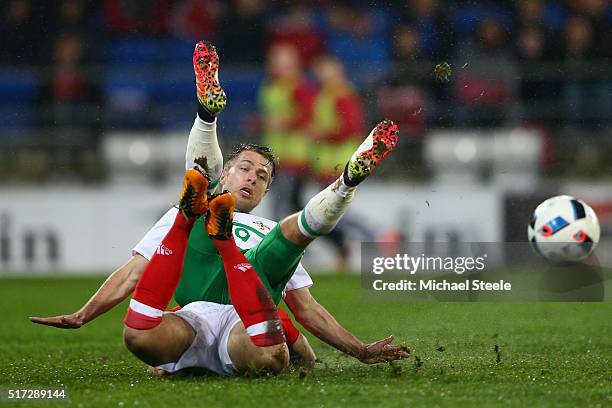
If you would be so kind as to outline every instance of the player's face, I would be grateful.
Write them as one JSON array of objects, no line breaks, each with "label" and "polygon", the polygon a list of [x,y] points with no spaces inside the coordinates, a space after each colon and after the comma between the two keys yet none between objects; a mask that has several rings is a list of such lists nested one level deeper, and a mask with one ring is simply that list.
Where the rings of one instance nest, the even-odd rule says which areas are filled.
[{"label": "player's face", "polygon": [[272,166],[264,156],[252,151],[243,151],[234,161],[232,166],[228,170],[224,170],[221,177],[221,182],[225,189],[229,190],[236,199],[236,209],[247,213],[253,210],[260,202],[268,190],[269,182],[271,178]]}]

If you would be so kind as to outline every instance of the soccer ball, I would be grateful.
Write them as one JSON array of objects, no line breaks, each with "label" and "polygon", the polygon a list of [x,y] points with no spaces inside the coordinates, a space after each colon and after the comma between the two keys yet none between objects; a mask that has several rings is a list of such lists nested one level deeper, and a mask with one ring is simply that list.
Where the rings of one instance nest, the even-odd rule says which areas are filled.
[{"label": "soccer ball", "polygon": [[590,255],[597,245],[600,237],[600,228],[597,216],[593,209],[583,201],[567,195],[561,195],[546,200],[535,209],[528,227],[528,238],[534,249],[545,258],[557,263],[568,263],[581,261]]}]

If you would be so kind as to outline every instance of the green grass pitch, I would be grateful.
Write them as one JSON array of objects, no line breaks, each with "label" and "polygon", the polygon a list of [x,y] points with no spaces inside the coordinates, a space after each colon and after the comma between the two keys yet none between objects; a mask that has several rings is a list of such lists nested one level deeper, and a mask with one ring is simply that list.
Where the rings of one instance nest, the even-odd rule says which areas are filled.
[{"label": "green grass pitch", "polygon": [[[221,378],[212,376],[156,378],[148,377],[144,366],[123,347],[121,336],[125,303],[79,330],[63,330],[31,324],[25,316],[68,313],[82,304],[102,281],[98,278],[60,279],[0,279],[0,295],[3,319],[0,334],[0,388],[68,387],[70,402],[54,403],[58,406],[131,407],[244,407],[346,407],[381,406],[387,407],[432,406],[470,407],[477,406],[602,406],[612,406],[612,303],[383,303],[362,301],[359,277],[315,277],[314,295],[349,329],[364,341],[372,341],[393,334],[413,351],[412,358],[395,364],[364,365],[309,337],[321,362],[311,373],[294,371],[274,377],[252,378]],[[37,407],[51,405],[39,402],[31,405]],[[499,346],[499,356],[493,349]]]}]

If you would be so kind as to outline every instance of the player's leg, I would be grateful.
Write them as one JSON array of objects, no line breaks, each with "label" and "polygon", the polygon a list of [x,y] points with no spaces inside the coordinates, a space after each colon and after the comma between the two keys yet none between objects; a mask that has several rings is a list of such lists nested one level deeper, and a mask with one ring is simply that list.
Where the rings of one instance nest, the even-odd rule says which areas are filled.
[{"label": "player's leg", "polygon": [[188,169],[185,175],[184,186],[179,205],[180,212],[178,212],[173,224],[143,272],[138,282],[124,321],[124,340],[129,350],[146,363],[155,365],[176,360],[189,345],[195,333],[190,326],[177,317],[163,314],[169,303],[179,282],[189,234],[197,217],[208,210],[207,194],[208,180],[202,172],[196,169]]},{"label": "player's leg", "polygon": [[221,256],[228,285],[229,294],[233,305],[245,326],[247,333],[254,345],[262,347],[284,344],[285,338],[282,329],[280,317],[277,311],[275,302],[254,268],[236,245],[232,232],[233,213],[235,205],[235,198],[228,192],[212,197],[209,202],[210,208],[205,226],[213,243]]},{"label": "player's leg", "polygon": [[357,186],[370,175],[378,164],[396,147],[398,138],[398,128],[391,120],[384,120],[377,125],[354,153],[348,162],[340,178],[312,198],[301,212],[292,215],[281,221],[281,230],[284,237],[291,242],[301,245],[306,245],[319,236],[329,233],[339,221],[347,210],[349,205],[353,198]]},{"label": "player's leg", "polygon": [[300,260],[307,245],[318,236],[325,234],[332,230],[347,210],[356,188],[395,147],[397,143],[397,126],[389,120],[379,123],[353,155],[347,164],[342,176],[334,183],[313,197],[302,211],[286,218],[279,224],[256,246],[248,250],[245,255],[258,272],[262,273],[269,284],[273,298],[278,302],[285,285],[291,277]]},{"label": "player's leg", "polygon": [[151,329],[145,330],[131,328],[125,324],[124,327],[124,342],[127,348],[139,359],[149,365],[155,367],[164,364],[178,361],[181,356],[189,347],[192,343],[196,335],[195,330],[183,319],[172,314],[164,314],[160,320],[160,324]]},{"label": "player's leg", "polygon": [[295,327],[286,313],[281,309],[277,309],[281,320],[282,327],[286,340],[286,347],[259,347],[253,344],[243,324],[237,324],[231,329],[227,344],[227,350],[234,366],[239,372],[254,372],[265,371],[278,373],[287,367],[291,360],[293,364],[310,368],[314,366],[316,357],[306,338]]},{"label": "player's leg", "polygon": [[224,193],[210,199],[210,208],[205,227],[221,256],[228,284],[229,294],[233,305],[242,323],[234,326],[228,338],[227,349],[233,364],[239,371],[260,370],[278,372],[287,367],[289,363],[289,345],[295,342],[299,334],[293,325],[281,316],[272,297],[251,263],[240,251],[235,243],[232,232],[232,224],[235,199],[230,193]]},{"label": "player's leg", "polygon": [[192,168],[196,162],[205,170],[211,179],[209,187],[210,191],[214,191],[218,184],[223,165],[222,153],[218,143],[216,131],[217,126],[216,117],[226,106],[227,100],[218,80],[219,58],[213,45],[207,42],[200,41],[196,44],[193,56],[193,64],[196,82],[197,100],[197,115],[189,135],[186,154],[186,168]]},{"label": "player's leg", "polygon": [[311,368],[314,366],[316,360],[316,356],[306,337],[295,327],[289,315],[283,309],[277,308],[280,317],[283,330],[289,350],[291,364],[304,367]]},{"label": "player's leg", "polygon": [[235,325],[232,329],[229,336],[227,344],[227,350],[233,364],[237,371],[241,373],[249,372],[254,373],[266,372],[279,373],[289,366],[290,358],[288,347],[286,343],[270,346],[256,346],[252,341],[243,323]]},{"label": "player's leg", "polygon": [[290,353],[290,364],[297,367],[313,368],[315,364],[317,359],[315,354],[307,339],[303,334],[299,333],[299,335],[294,344],[289,347]]}]

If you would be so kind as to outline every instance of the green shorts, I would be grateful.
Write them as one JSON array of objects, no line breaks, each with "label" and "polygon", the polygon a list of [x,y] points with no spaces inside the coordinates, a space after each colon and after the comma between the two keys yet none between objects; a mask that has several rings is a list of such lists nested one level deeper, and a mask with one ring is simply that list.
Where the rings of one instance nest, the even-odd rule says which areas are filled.
[{"label": "green shorts", "polygon": [[[202,217],[194,226],[190,235],[185,256],[182,276],[175,294],[175,299],[178,304],[183,306],[194,301],[206,301],[224,304],[231,304],[226,277],[221,257],[203,228]],[[252,264],[262,281],[269,291],[277,305],[280,302],[284,288],[298,265],[305,250],[305,246],[292,243],[282,236],[279,223],[256,246],[243,252],[248,261]]]}]

